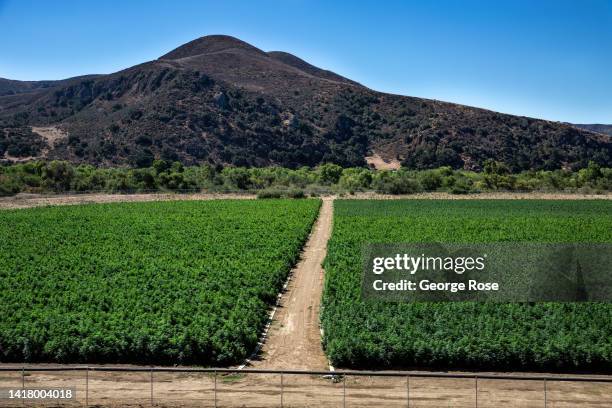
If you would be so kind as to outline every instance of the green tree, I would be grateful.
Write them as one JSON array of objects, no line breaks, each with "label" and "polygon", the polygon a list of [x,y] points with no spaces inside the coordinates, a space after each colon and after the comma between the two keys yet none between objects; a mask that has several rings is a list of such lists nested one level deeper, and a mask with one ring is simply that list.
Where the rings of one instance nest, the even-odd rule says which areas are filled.
[{"label": "green tree", "polygon": [[67,191],[71,188],[71,183],[74,177],[75,173],[73,166],[69,162],[53,160],[42,169],[42,176],[44,185],[49,188],[55,191]]},{"label": "green tree", "polygon": [[343,171],[342,167],[338,165],[330,163],[321,165],[317,169],[319,176],[319,180],[321,183],[329,185],[338,183]]}]

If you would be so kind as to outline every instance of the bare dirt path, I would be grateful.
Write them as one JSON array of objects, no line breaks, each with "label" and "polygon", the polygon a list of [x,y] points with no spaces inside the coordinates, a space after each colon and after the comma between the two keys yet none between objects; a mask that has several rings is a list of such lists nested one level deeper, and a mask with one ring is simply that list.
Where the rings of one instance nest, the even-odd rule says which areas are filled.
[{"label": "bare dirt path", "polygon": [[303,251],[301,259],[293,270],[286,291],[282,296],[271,326],[260,354],[250,365],[254,368],[276,369],[321,370],[328,368],[327,360],[322,350],[319,321],[319,315],[323,283],[323,272],[322,263],[325,259],[327,248],[327,243],[331,235],[333,212],[333,200],[324,197],[319,215]]}]

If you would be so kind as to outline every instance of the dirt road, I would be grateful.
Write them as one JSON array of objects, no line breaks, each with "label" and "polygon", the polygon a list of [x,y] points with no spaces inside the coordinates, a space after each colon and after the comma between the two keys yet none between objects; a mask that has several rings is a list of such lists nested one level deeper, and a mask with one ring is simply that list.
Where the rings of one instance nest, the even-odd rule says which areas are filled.
[{"label": "dirt road", "polygon": [[312,370],[322,370],[328,368],[327,360],[322,349],[319,322],[319,313],[323,283],[323,273],[322,264],[326,255],[327,243],[331,235],[333,212],[333,199],[325,198],[322,203],[319,215],[304,249],[300,260],[293,270],[286,290],[283,294],[260,354],[257,358],[249,364],[254,368]]},{"label": "dirt road", "polygon": [[[354,408],[389,407],[454,407],[567,408],[604,408],[612,406],[612,383],[594,383],[549,381],[545,386],[543,381],[479,379],[477,386],[473,379],[385,377],[350,376],[335,382],[318,376],[286,374],[281,378],[280,374],[235,374],[214,376],[208,373],[129,372],[89,371],[36,372],[25,369],[23,378],[21,368],[11,372],[0,372],[0,387],[14,389],[69,388],[76,392],[76,399],[65,401],[45,400],[45,406],[164,407],[348,407]],[[43,406],[43,401],[28,401],[25,405],[20,401],[0,399],[0,407]]]},{"label": "dirt road", "polygon": [[257,197],[252,194],[226,194],[204,193],[179,194],[171,193],[147,193],[125,194],[94,193],[90,194],[51,195],[37,194],[20,194],[10,197],[0,197],[0,209],[16,209],[45,206],[66,205],[72,205],[98,203],[131,202],[162,201],[183,200],[204,200],[227,199],[254,199]]}]

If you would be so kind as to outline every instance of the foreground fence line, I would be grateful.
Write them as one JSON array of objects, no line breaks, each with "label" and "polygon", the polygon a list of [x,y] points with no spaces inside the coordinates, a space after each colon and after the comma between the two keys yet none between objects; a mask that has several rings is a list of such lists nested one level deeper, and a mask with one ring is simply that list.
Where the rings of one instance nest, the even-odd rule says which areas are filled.
[{"label": "foreground fence line", "polygon": [[85,384],[85,406],[89,407],[89,372],[110,372],[149,373],[150,393],[150,405],[155,406],[154,391],[154,373],[202,373],[213,374],[213,399],[214,407],[217,407],[217,378],[219,374],[271,374],[280,376],[280,386],[279,391],[280,407],[284,407],[284,375],[317,375],[338,382],[342,381],[342,406],[347,407],[346,394],[346,377],[393,377],[406,379],[406,393],[405,398],[407,407],[411,407],[410,379],[418,378],[474,379],[474,407],[479,408],[479,391],[478,384],[479,380],[500,380],[539,381],[543,382],[543,407],[548,407],[548,382],[612,383],[612,377],[531,375],[512,375],[498,374],[425,372],[346,370],[331,371],[319,370],[295,370],[232,368],[202,368],[180,367],[140,367],[68,366],[30,367],[25,366],[0,366],[0,372],[21,372],[21,379],[22,389],[25,389],[25,374],[31,372],[84,372]]},{"label": "foreground fence line", "polygon": [[0,372],[26,371],[31,372],[86,371],[119,372],[158,372],[199,373],[235,373],[303,375],[342,376],[403,377],[426,378],[487,379],[540,381],[597,382],[612,383],[612,377],[574,376],[569,376],[561,374],[559,376],[543,375],[497,374],[426,372],[391,371],[343,370],[330,371],[326,370],[298,370],[231,368],[151,367],[73,366],[36,367],[22,366],[0,366]]}]

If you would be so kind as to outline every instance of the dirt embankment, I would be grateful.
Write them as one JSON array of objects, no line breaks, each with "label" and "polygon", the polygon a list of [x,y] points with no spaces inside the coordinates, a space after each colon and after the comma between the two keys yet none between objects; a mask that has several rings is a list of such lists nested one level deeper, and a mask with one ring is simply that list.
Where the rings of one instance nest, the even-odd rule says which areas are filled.
[{"label": "dirt embankment", "polygon": [[400,161],[396,159],[383,159],[379,154],[375,153],[371,156],[365,157],[366,162],[369,166],[373,167],[377,170],[396,170],[400,169],[401,165]]}]

